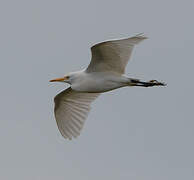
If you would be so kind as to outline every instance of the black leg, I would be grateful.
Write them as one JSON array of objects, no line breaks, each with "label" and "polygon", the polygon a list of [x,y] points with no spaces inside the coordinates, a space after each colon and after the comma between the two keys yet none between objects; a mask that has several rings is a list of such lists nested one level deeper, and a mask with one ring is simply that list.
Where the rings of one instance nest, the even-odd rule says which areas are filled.
[{"label": "black leg", "polygon": [[158,80],[153,80],[146,82],[141,81],[137,79],[131,79],[131,85],[134,86],[146,87],[161,86],[166,86],[166,84],[161,82],[156,81]]}]

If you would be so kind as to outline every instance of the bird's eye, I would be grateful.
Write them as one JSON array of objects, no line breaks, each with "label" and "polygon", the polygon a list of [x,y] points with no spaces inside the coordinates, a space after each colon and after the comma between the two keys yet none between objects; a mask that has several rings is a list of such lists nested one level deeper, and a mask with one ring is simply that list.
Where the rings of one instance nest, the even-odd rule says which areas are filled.
[{"label": "bird's eye", "polygon": [[66,79],[69,79],[71,77],[67,76],[66,75]]}]

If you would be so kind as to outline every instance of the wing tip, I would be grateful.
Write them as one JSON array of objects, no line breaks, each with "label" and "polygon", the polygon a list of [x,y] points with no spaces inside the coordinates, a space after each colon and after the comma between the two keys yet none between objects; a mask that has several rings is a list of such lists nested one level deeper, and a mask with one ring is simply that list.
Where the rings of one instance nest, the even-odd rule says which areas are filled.
[{"label": "wing tip", "polygon": [[130,38],[129,39],[133,41],[135,41],[132,43],[137,44],[142,41],[148,39],[148,38],[144,33],[141,33],[137,34],[134,36]]},{"label": "wing tip", "polygon": [[135,37],[142,39],[148,39],[148,37],[143,33],[139,33],[134,36]]},{"label": "wing tip", "polygon": [[147,36],[146,37],[144,33],[140,33],[138,34],[137,34],[134,36],[127,38],[126,40],[129,44],[134,45],[138,44],[144,40],[149,38]]},{"label": "wing tip", "polygon": [[75,136],[67,136],[62,133],[61,132],[62,137],[66,140],[73,141],[71,140],[76,139],[81,135],[79,134]]}]

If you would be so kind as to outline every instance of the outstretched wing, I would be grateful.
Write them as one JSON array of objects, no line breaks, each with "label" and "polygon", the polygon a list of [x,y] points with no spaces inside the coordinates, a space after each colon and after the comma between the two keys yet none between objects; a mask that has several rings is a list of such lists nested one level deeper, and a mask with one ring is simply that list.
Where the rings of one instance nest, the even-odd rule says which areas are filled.
[{"label": "outstretched wing", "polygon": [[100,72],[111,71],[116,72],[122,74],[125,72],[125,68],[131,55],[134,45],[138,44],[138,43],[147,38],[141,34],[137,34],[139,35],[125,39],[108,41],[104,42],[94,45],[91,49],[92,54],[92,58],[90,63],[87,69],[87,72]]},{"label": "outstretched wing", "polygon": [[57,95],[54,99],[55,103],[55,107],[54,109],[56,121],[58,126],[59,130],[64,138],[72,139],[72,137],[76,137],[80,135],[80,132],[83,127],[85,121],[91,108],[90,105],[99,95],[101,93],[83,93],[74,91],[70,88],[68,88]]}]

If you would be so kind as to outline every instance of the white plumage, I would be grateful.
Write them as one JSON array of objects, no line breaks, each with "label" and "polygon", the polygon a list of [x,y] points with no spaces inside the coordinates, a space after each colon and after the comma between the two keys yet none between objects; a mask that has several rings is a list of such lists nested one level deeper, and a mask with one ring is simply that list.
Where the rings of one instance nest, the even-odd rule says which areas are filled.
[{"label": "white plumage", "polygon": [[166,84],[153,80],[146,82],[141,81],[137,79],[130,78],[124,75],[125,69],[132,52],[135,45],[147,38],[141,34],[140,34],[133,37],[125,39],[108,41],[100,43],[95,45],[91,48],[92,54],[92,59],[87,69],[81,71],[75,72],[70,73],[64,77],[51,80],[51,82],[57,81],[62,82],[69,83],[71,87],[63,91],[56,96],[54,100],[55,102],[55,116],[59,130],[64,138],[72,139],[72,137],[77,137],[80,133],[82,129],[91,107],[90,106],[91,104],[101,93],[115,89],[126,86],[139,86],[143,87],[158,86],[163,86]]},{"label": "white plumage", "polygon": [[57,122],[57,124],[62,135],[66,138],[72,139],[70,138],[75,137],[79,135],[82,128],[87,117],[91,107],[90,106],[91,102],[95,100],[99,95],[99,93],[83,93],[74,91],[70,88],[69,88],[64,91],[60,93],[56,96],[54,100],[55,102],[55,115]]},{"label": "white plumage", "polygon": [[143,40],[148,38],[140,34],[126,39],[108,41],[100,43],[95,45],[91,48],[92,54],[92,59],[87,69],[88,72],[100,72],[113,71],[122,74],[125,72],[125,68],[127,64],[132,53],[133,48],[135,44],[137,44]]}]

